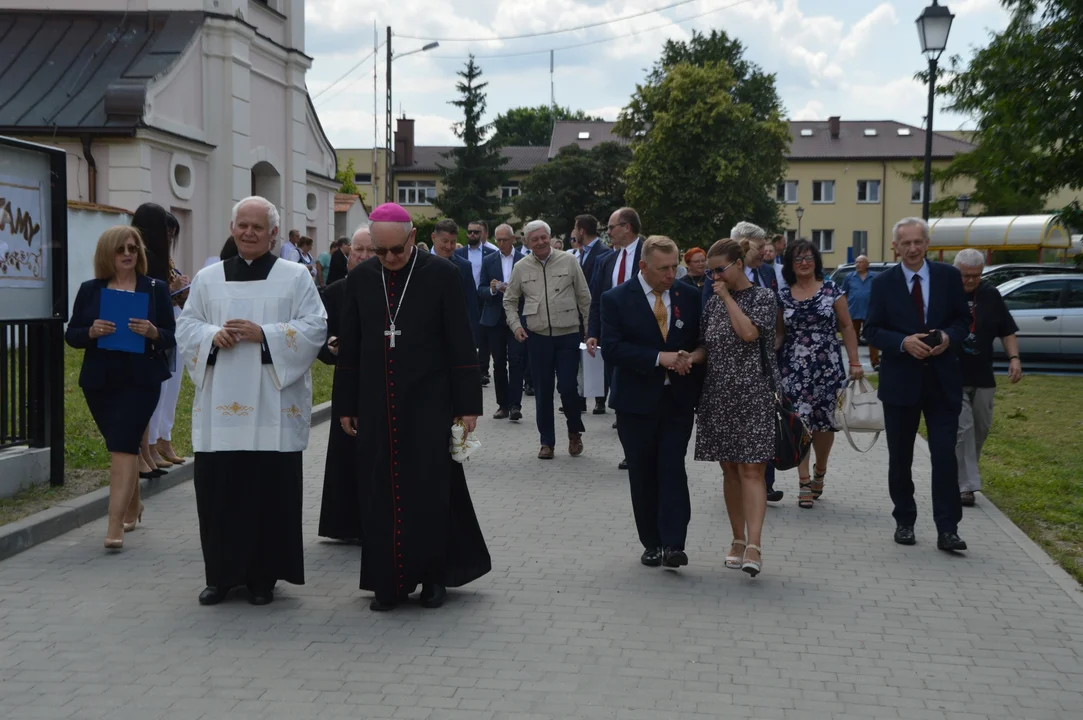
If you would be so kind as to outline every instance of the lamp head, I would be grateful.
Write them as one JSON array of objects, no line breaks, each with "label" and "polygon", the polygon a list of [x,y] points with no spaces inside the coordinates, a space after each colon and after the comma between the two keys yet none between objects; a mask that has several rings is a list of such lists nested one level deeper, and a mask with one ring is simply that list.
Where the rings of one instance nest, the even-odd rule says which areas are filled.
[{"label": "lamp head", "polygon": [[928,6],[916,20],[916,24],[923,53],[931,60],[936,60],[946,48],[949,35],[954,16],[946,6],[939,5],[938,0],[933,0],[932,5]]},{"label": "lamp head", "polygon": [[969,195],[964,194],[957,197],[957,206],[961,214],[965,216],[969,210],[971,199]]},{"label": "lamp head", "polygon": [[805,211],[803,207],[800,206],[796,209],[795,213],[797,218],[799,219],[803,218],[804,213]]}]

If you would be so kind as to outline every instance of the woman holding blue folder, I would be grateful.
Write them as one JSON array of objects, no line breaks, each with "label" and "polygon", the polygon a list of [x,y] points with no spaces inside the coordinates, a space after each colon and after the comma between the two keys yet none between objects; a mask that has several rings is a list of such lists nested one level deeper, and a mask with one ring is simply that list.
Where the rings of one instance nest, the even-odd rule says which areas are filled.
[{"label": "woman holding blue folder", "polygon": [[117,550],[123,546],[123,532],[134,529],[143,509],[137,493],[140,445],[159,398],[162,381],[171,376],[164,351],[175,346],[173,309],[166,283],[147,277],[147,255],[139,232],[131,226],[115,226],[101,235],[94,256],[94,279],[80,285],[65,338],[71,347],[85,350],[79,381],[91,413],[111,453],[109,519],[104,547]]}]

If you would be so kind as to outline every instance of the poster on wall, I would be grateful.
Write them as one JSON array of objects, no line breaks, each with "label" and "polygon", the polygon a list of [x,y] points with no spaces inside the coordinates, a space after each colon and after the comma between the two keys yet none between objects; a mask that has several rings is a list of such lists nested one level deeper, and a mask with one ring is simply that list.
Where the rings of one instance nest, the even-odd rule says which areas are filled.
[{"label": "poster on wall", "polygon": [[0,287],[11,288],[39,289],[45,287],[48,278],[47,269],[48,255],[45,235],[42,231],[43,219],[46,211],[45,196],[40,182],[34,179],[0,175]]}]

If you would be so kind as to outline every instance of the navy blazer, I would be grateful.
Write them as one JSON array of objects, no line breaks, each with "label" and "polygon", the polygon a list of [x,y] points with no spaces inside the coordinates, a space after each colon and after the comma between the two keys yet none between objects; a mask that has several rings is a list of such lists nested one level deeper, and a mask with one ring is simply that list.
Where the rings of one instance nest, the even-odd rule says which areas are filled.
[{"label": "navy blazer", "polygon": [[[503,278],[502,257],[501,253],[497,252],[483,257],[481,276],[476,292],[481,304],[480,319],[479,324],[483,327],[497,327],[501,324],[506,322],[506,316],[503,307],[504,292],[491,293],[490,282],[495,279],[499,282],[509,282],[511,277]],[[512,251],[513,265],[523,259],[524,255],[518,251]]]},{"label": "navy blazer", "polygon": [[[611,250],[611,254],[608,255],[596,265],[590,289],[592,298],[588,321],[587,336],[593,338],[599,338],[602,331],[601,320],[601,298],[604,293],[613,288],[613,273],[621,254],[621,250]],[[625,282],[638,277],[642,249],[644,242],[641,237],[633,256],[632,272],[630,276],[625,278]]]},{"label": "navy blazer", "polygon": [[473,270],[470,261],[459,256],[457,252],[449,259],[460,271],[466,303],[468,317],[473,335],[477,343],[479,332],[480,308],[479,302],[474,302],[477,298],[477,289],[474,284]]},{"label": "navy blazer", "polygon": [[[469,262],[469,245],[465,246],[460,246],[456,248],[455,255]],[[481,243],[483,264],[485,259],[492,254],[498,252],[484,243]],[[474,289],[476,295],[476,286]]]},{"label": "navy blazer", "polygon": [[[175,347],[175,320],[169,291],[166,283],[138,274],[135,291],[149,293],[148,313],[150,321],[157,327],[160,336],[157,341],[146,340],[143,354],[128,354],[131,358],[131,384],[143,387],[151,387],[159,384],[170,377],[171,371],[164,351]],[[98,339],[91,339],[89,333],[94,321],[100,318],[101,290],[107,287],[108,280],[95,279],[84,282],[79,288],[65,335],[66,342],[73,348],[85,350],[78,386],[87,389],[104,389],[108,383],[108,366],[117,360],[117,351],[98,349]]]},{"label": "navy blazer", "polygon": [[[913,406],[921,403],[924,370],[927,364],[935,370],[943,393],[951,408],[959,410],[962,400],[962,379],[958,352],[969,332],[970,312],[959,271],[951,265],[926,260],[929,266],[928,324],[923,324],[917,315],[901,264],[880,273],[872,281],[868,311],[864,326],[865,335],[870,345],[882,351],[878,395],[882,402],[889,405]],[[929,329],[938,329],[946,332],[950,339],[949,350],[941,355],[921,362],[901,348],[906,336],[924,332]]]},{"label": "navy blazer", "polygon": [[[666,375],[665,369],[656,365],[659,352],[694,351],[699,347],[701,308],[698,291],[678,282],[670,289],[671,311],[667,337],[663,339],[651,302],[637,279],[607,291],[602,297],[601,321],[602,327],[601,347],[605,361],[613,366],[608,405],[616,411],[647,415],[659,412]],[[699,398],[702,380],[702,365],[696,365],[688,375],[669,374],[674,399],[678,406],[690,412],[694,410]]]},{"label": "navy blazer", "polygon": [[577,259],[580,263],[581,268],[589,286],[592,282],[594,272],[598,266],[597,263],[605,258],[610,250],[602,241],[601,238],[597,238],[592,247],[589,253],[584,256],[581,249]]}]

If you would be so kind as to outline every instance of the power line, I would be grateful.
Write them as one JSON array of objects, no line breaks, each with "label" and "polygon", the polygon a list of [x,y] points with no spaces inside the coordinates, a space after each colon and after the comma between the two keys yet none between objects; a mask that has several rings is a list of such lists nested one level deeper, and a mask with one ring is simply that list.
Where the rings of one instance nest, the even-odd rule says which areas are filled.
[{"label": "power line", "polygon": [[516,40],[572,32],[607,25],[656,13],[691,3],[697,0],[679,0],[668,5],[608,20],[595,22],[574,27],[540,32],[493,38],[432,37],[393,34],[397,37],[419,40],[430,40],[444,42],[474,42],[479,40],[490,41]]},{"label": "power line", "polygon": [[347,77],[369,60],[374,57],[377,52],[384,46],[384,43],[380,43],[373,51],[347,71],[340,77],[328,86],[312,97],[313,101],[315,100],[328,91]]},{"label": "power line", "polygon": [[[590,46],[609,42],[682,24],[696,19],[751,2],[756,0],[738,0],[727,5],[681,19],[668,22],[664,24],[629,32],[624,34],[587,42],[540,50],[511,53],[501,53],[485,55],[474,55],[476,59],[518,57],[549,53],[553,51],[560,51]],[[467,56],[430,55],[429,57],[436,59],[443,59],[464,60]]]}]

